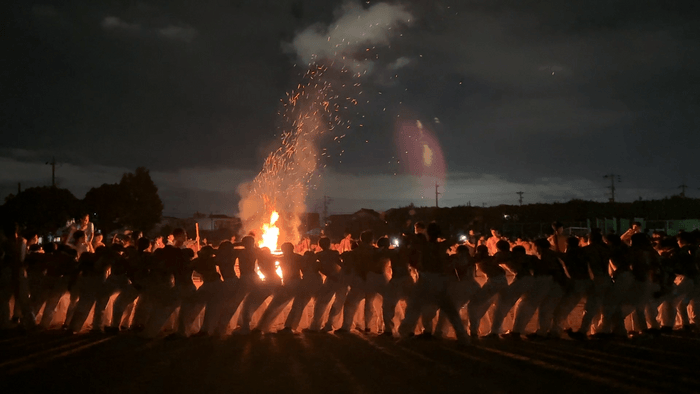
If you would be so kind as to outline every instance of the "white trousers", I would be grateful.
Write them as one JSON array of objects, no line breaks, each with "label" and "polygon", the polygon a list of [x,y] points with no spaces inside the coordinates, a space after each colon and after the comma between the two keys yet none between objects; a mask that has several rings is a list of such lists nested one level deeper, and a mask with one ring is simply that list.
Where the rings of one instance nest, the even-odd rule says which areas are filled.
[{"label": "white trousers", "polygon": [[672,293],[666,298],[661,307],[661,318],[663,326],[675,327],[676,317],[680,315],[681,325],[690,325],[688,313],[688,307],[690,300],[690,295],[695,291],[695,285],[692,279],[683,275],[677,275],[672,289]]},{"label": "white trousers", "polygon": [[[478,293],[481,288],[481,285],[473,279],[467,280],[452,280],[448,281],[448,293],[458,313],[460,312],[462,308],[469,304],[474,295]],[[441,311],[439,311],[437,324],[434,332],[439,336],[444,336],[447,331],[449,321],[445,313]],[[423,321],[424,326],[431,323],[428,319],[424,318]],[[427,328],[426,327],[427,332],[431,331]]]},{"label": "white trousers", "polygon": [[552,279],[549,290],[540,305],[538,316],[538,327],[537,334],[543,336],[547,335],[552,330],[554,318],[554,312],[559,305],[564,295],[564,290],[562,286]]},{"label": "white trousers", "polygon": [[320,330],[323,323],[323,319],[329,304],[335,299],[326,319],[325,330],[332,330],[334,324],[343,311],[343,306],[347,298],[350,279],[347,275],[340,274],[333,278],[327,277],[319,291],[314,307],[313,317],[309,328],[312,330]]},{"label": "white trousers", "polygon": [[[213,334],[220,336],[222,336],[226,334],[232,318],[241,305],[245,301],[249,294],[257,289],[261,282],[260,278],[255,273],[241,277],[232,288],[234,289],[233,296],[229,297],[228,298],[222,307],[222,312],[219,321],[214,330]],[[227,294],[229,294],[231,287],[227,287]],[[242,308],[241,316],[244,312]]]},{"label": "white trousers", "polygon": [[396,313],[396,308],[399,302],[399,301],[408,299],[415,284],[412,277],[409,275],[391,279],[385,288],[382,301],[382,309],[384,325],[384,332],[394,332],[394,324],[393,320]]},{"label": "white trousers", "polygon": [[253,288],[243,302],[242,309],[239,320],[239,323],[244,333],[248,331],[252,328],[251,325],[253,315],[265,301],[269,297],[273,296],[277,293],[284,290],[281,282],[267,282],[263,281]]},{"label": "white trousers", "polygon": [[496,306],[490,331],[490,334],[501,334],[503,330],[502,328],[503,322],[510,311],[514,307],[518,300],[526,294],[532,291],[535,281],[533,276],[522,276],[524,277],[514,279],[512,283],[506,288],[502,290],[496,302]]},{"label": "white trousers", "polygon": [[351,288],[346,300],[344,307],[342,328],[345,330],[352,330],[354,323],[354,318],[360,303],[363,299],[365,300],[364,315],[364,322],[365,330],[370,330],[374,327],[378,329],[375,319],[377,318],[374,302],[375,298],[383,292],[387,282],[384,275],[370,272],[364,281],[360,277],[355,277],[351,284]]},{"label": "white trousers", "polygon": [[46,329],[50,328],[55,316],[56,310],[61,299],[67,290],[70,279],[66,277],[53,277],[47,276],[45,279],[46,288],[45,305],[44,311],[40,323],[40,327]]},{"label": "white trousers", "polygon": [[[226,332],[231,319],[235,313],[242,300],[238,301],[234,308],[232,304],[238,296],[238,278],[230,278],[222,283],[221,288],[221,293],[219,297],[210,300],[205,311],[204,319],[201,332],[205,332],[210,335],[224,335]],[[232,308],[234,312],[230,312]]]},{"label": "white trousers", "polygon": [[24,268],[15,273],[10,267],[3,267],[0,273],[0,328],[8,328],[10,325],[10,300],[14,297],[14,312],[20,312],[22,316],[22,325],[26,328],[33,328],[36,324],[36,319],[34,310],[30,299],[29,288],[29,283]]},{"label": "white trousers", "polygon": [[548,275],[533,276],[533,283],[531,289],[523,294],[522,298],[516,309],[512,332],[516,333],[523,333],[535,313],[548,295],[554,283],[552,277]]},{"label": "white trousers", "polygon": [[[297,299],[302,297],[300,293],[303,291],[303,287],[302,283],[306,282],[309,283],[313,280],[309,279],[308,281],[295,281],[291,283],[287,283],[283,286],[279,286],[272,294],[272,298],[257,324],[255,328],[263,332],[269,332],[273,323],[277,318],[289,304],[291,302],[297,303]],[[306,301],[310,300],[310,296]],[[301,312],[299,317],[301,319]]]},{"label": "white trousers", "polygon": [[[104,325],[104,313],[111,297],[115,294],[120,294],[126,290],[130,285],[128,279],[125,274],[120,275],[111,275],[104,280],[97,294],[95,302],[95,309],[93,321],[94,328],[99,329]],[[113,305],[113,317],[110,325],[114,327],[119,327],[119,321],[114,322],[115,309]]]},{"label": "white trousers", "polygon": [[[81,276],[78,280],[75,286],[78,290],[80,297],[77,303],[72,317],[68,323],[69,330],[76,333],[80,331],[88,317],[90,312],[95,304],[104,282],[103,278],[98,276]],[[93,315],[93,329],[98,329],[102,326],[95,327],[94,321],[97,314],[97,310]]]},{"label": "white trousers", "polygon": [[148,297],[153,300],[153,310],[146,322],[142,335],[148,338],[155,338],[161,331],[169,319],[181,304],[183,296],[182,289],[175,287],[171,287],[166,283],[157,283],[147,289]]},{"label": "white trousers", "polygon": [[588,334],[591,329],[591,326],[595,318],[603,315],[604,302],[612,288],[613,284],[610,278],[606,276],[598,276],[593,279],[592,286],[585,303],[580,327],[578,332],[584,334]]},{"label": "white trousers", "polygon": [[622,309],[623,303],[628,299],[634,285],[635,280],[631,272],[627,271],[618,274],[612,287],[604,301],[603,314],[603,318],[600,331],[603,333],[610,333],[614,331],[620,334],[627,332],[624,329],[624,323],[621,328],[619,323],[623,322]]},{"label": "white trousers", "polygon": [[494,302],[495,302],[502,292],[506,291],[508,287],[507,277],[503,276],[499,276],[488,278],[487,280],[481,288],[481,289],[476,292],[470,301],[468,309],[469,322],[470,332],[472,336],[479,335],[480,329],[480,321]]},{"label": "white trousers", "polygon": [[319,275],[313,275],[312,277],[306,278],[302,281],[302,286],[297,291],[297,295],[294,300],[291,310],[285,322],[285,326],[293,330],[298,330],[305,308],[313,297],[318,303],[318,297],[323,287],[323,278]]},{"label": "white trousers", "polygon": [[432,306],[437,306],[440,310],[447,318],[452,325],[458,339],[465,342],[469,341],[460,316],[448,291],[448,277],[442,274],[422,272],[407,303],[405,316],[399,327],[399,333],[401,337],[406,337],[415,332],[417,323],[425,309]]},{"label": "white trousers", "polygon": [[[206,317],[207,310],[212,316],[220,314],[220,303],[216,301],[224,295],[224,283],[221,281],[205,282],[193,293],[189,302],[192,305],[188,308],[184,309],[183,319],[180,319],[184,325],[184,331],[180,332],[186,334],[196,331],[208,332],[209,328],[206,323],[211,324],[211,320],[205,320],[201,327],[194,327],[197,319],[204,309]],[[183,313],[183,308],[180,312]]]},{"label": "white trousers", "polygon": [[553,323],[550,331],[555,334],[560,334],[564,328],[570,328],[567,323],[569,315],[575,310],[581,300],[588,297],[593,287],[593,281],[590,279],[581,279],[577,280],[573,280],[556,308],[554,312]]}]

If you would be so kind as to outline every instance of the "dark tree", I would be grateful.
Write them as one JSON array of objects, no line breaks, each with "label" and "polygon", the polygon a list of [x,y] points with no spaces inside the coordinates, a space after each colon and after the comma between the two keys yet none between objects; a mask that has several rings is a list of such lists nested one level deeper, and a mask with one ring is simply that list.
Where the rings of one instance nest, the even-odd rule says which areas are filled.
[{"label": "dark tree", "polygon": [[84,208],[95,215],[93,219],[97,227],[105,233],[109,233],[117,229],[124,227],[122,223],[122,219],[129,208],[126,196],[120,184],[104,184],[88,191],[83,201]]},{"label": "dark tree", "polygon": [[158,194],[158,189],[152,180],[148,170],[143,167],[138,167],[134,173],[128,173],[124,174],[119,184],[122,189],[128,208],[121,219],[122,224],[130,227],[135,230],[140,230],[146,232],[150,231],[155,225],[161,221],[164,206]]},{"label": "dark tree", "polygon": [[0,209],[2,219],[16,222],[26,229],[43,234],[54,232],[59,228],[65,226],[66,222],[78,214],[79,201],[69,190],[46,186],[29,188],[8,199]]},{"label": "dark tree", "polygon": [[97,215],[96,221],[99,228],[108,233],[114,230],[126,227],[135,230],[148,232],[161,220],[163,207],[162,202],[158,194],[158,190],[151,178],[148,170],[140,166],[134,173],[125,173],[119,184],[106,184],[92,189],[87,193],[83,202],[86,208]]}]

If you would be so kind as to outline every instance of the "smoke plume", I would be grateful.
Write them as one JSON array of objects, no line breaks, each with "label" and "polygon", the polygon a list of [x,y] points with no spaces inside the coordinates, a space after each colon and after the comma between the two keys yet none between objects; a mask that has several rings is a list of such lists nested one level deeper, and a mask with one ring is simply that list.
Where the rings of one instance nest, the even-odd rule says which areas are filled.
[{"label": "smoke plume", "polygon": [[397,31],[397,27],[410,23],[413,18],[403,5],[398,4],[378,3],[368,8],[364,8],[358,1],[348,1],[336,13],[336,19],[328,26],[320,24],[313,25],[300,32],[286,48],[296,54],[300,62],[311,63],[326,60],[332,60],[341,64],[356,73],[371,72],[374,64],[373,60],[365,58],[365,51],[374,46],[384,46],[389,44],[391,39]]},{"label": "smoke plume", "polygon": [[[306,204],[309,187],[315,183],[320,158],[323,154],[318,146],[323,135],[332,135],[337,130],[346,130],[348,124],[341,117],[342,111],[357,104],[357,100],[335,91],[335,85],[344,86],[353,84],[335,83],[343,79],[359,78],[374,68],[374,60],[367,57],[368,48],[388,44],[396,26],[410,23],[412,16],[403,6],[379,3],[365,9],[358,1],[346,2],[338,11],[334,22],[327,26],[318,24],[310,27],[299,33],[286,48],[310,66],[301,84],[287,96],[282,113],[285,123],[280,147],[268,155],[260,172],[252,182],[240,186],[239,212],[246,231],[257,231],[268,221],[273,210],[278,211],[282,219],[280,241],[298,242],[302,236],[298,233],[301,215],[307,211]],[[408,63],[405,59],[396,63],[397,68]],[[352,75],[348,75],[347,70],[353,71]]]}]

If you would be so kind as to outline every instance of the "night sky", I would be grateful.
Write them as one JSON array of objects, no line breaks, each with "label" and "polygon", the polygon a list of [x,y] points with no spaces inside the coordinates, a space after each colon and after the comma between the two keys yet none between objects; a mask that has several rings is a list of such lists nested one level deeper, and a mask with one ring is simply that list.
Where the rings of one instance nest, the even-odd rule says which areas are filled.
[{"label": "night sky", "polygon": [[[121,174],[142,165],[149,168],[163,198],[166,216],[189,216],[195,211],[233,214],[237,212],[237,187],[256,176],[266,155],[279,145],[281,100],[300,83],[310,61],[360,74],[353,89],[336,86],[336,93],[354,97],[360,104],[343,113],[350,126],[341,142],[332,144],[307,202],[308,209],[319,211],[321,195],[331,196],[331,213],[351,212],[363,207],[381,210],[408,204],[434,205],[434,187],[427,187],[400,159],[399,125],[421,123],[441,148],[447,175],[440,187],[442,205],[517,204],[517,191],[524,191],[524,203],[562,201],[578,198],[607,201],[609,181],[602,175],[613,173],[622,176],[615,196],[622,201],[678,195],[681,183],[689,185],[687,195],[699,197],[700,132],[700,5],[694,1],[522,1],[432,1],[370,2],[306,0],[215,1],[197,2],[172,0],[141,2],[15,2],[1,38],[4,57],[0,67],[0,114],[3,142],[0,146],[0,192],[3,197],[21,187],[48,185],[51,181],[50,158],[56,157],[58,182],[81,199],[90,187],[119,181]],[[341,51],[332,45],[345,38]]]}]

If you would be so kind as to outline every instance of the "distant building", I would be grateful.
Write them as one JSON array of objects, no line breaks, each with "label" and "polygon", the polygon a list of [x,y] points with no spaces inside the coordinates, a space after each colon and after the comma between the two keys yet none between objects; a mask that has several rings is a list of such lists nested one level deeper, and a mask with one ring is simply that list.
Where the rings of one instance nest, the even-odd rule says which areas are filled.
[{"label": "distant building", "polygon": [[336,241],[342,238],[345,231],[350,231],[353,237],[358,237],[361,232],[367,230],[373,230],[375,238],[384,235],[388,235],[390,227],[382,214],[373,210],[364,208],[352,214],[336,215],[330,215],[328,219],[328,224],[326,229],[326,233],[332,240]]},{"label": "distant building", "polygon": [[230,216],[222,214],[199,215],[195,214],[195,220],[199,225],[200,230],[205,230],[209,231],[227,229],[235,230],[241,226],[241,222],[240,218]]},{"label": "distant building", "polygon": [[300,232],[307,233],[315,231],[320,233],[321,227],[320,217],[319,213],[312,212],[303,214],[300,218],[301,219]]}]

